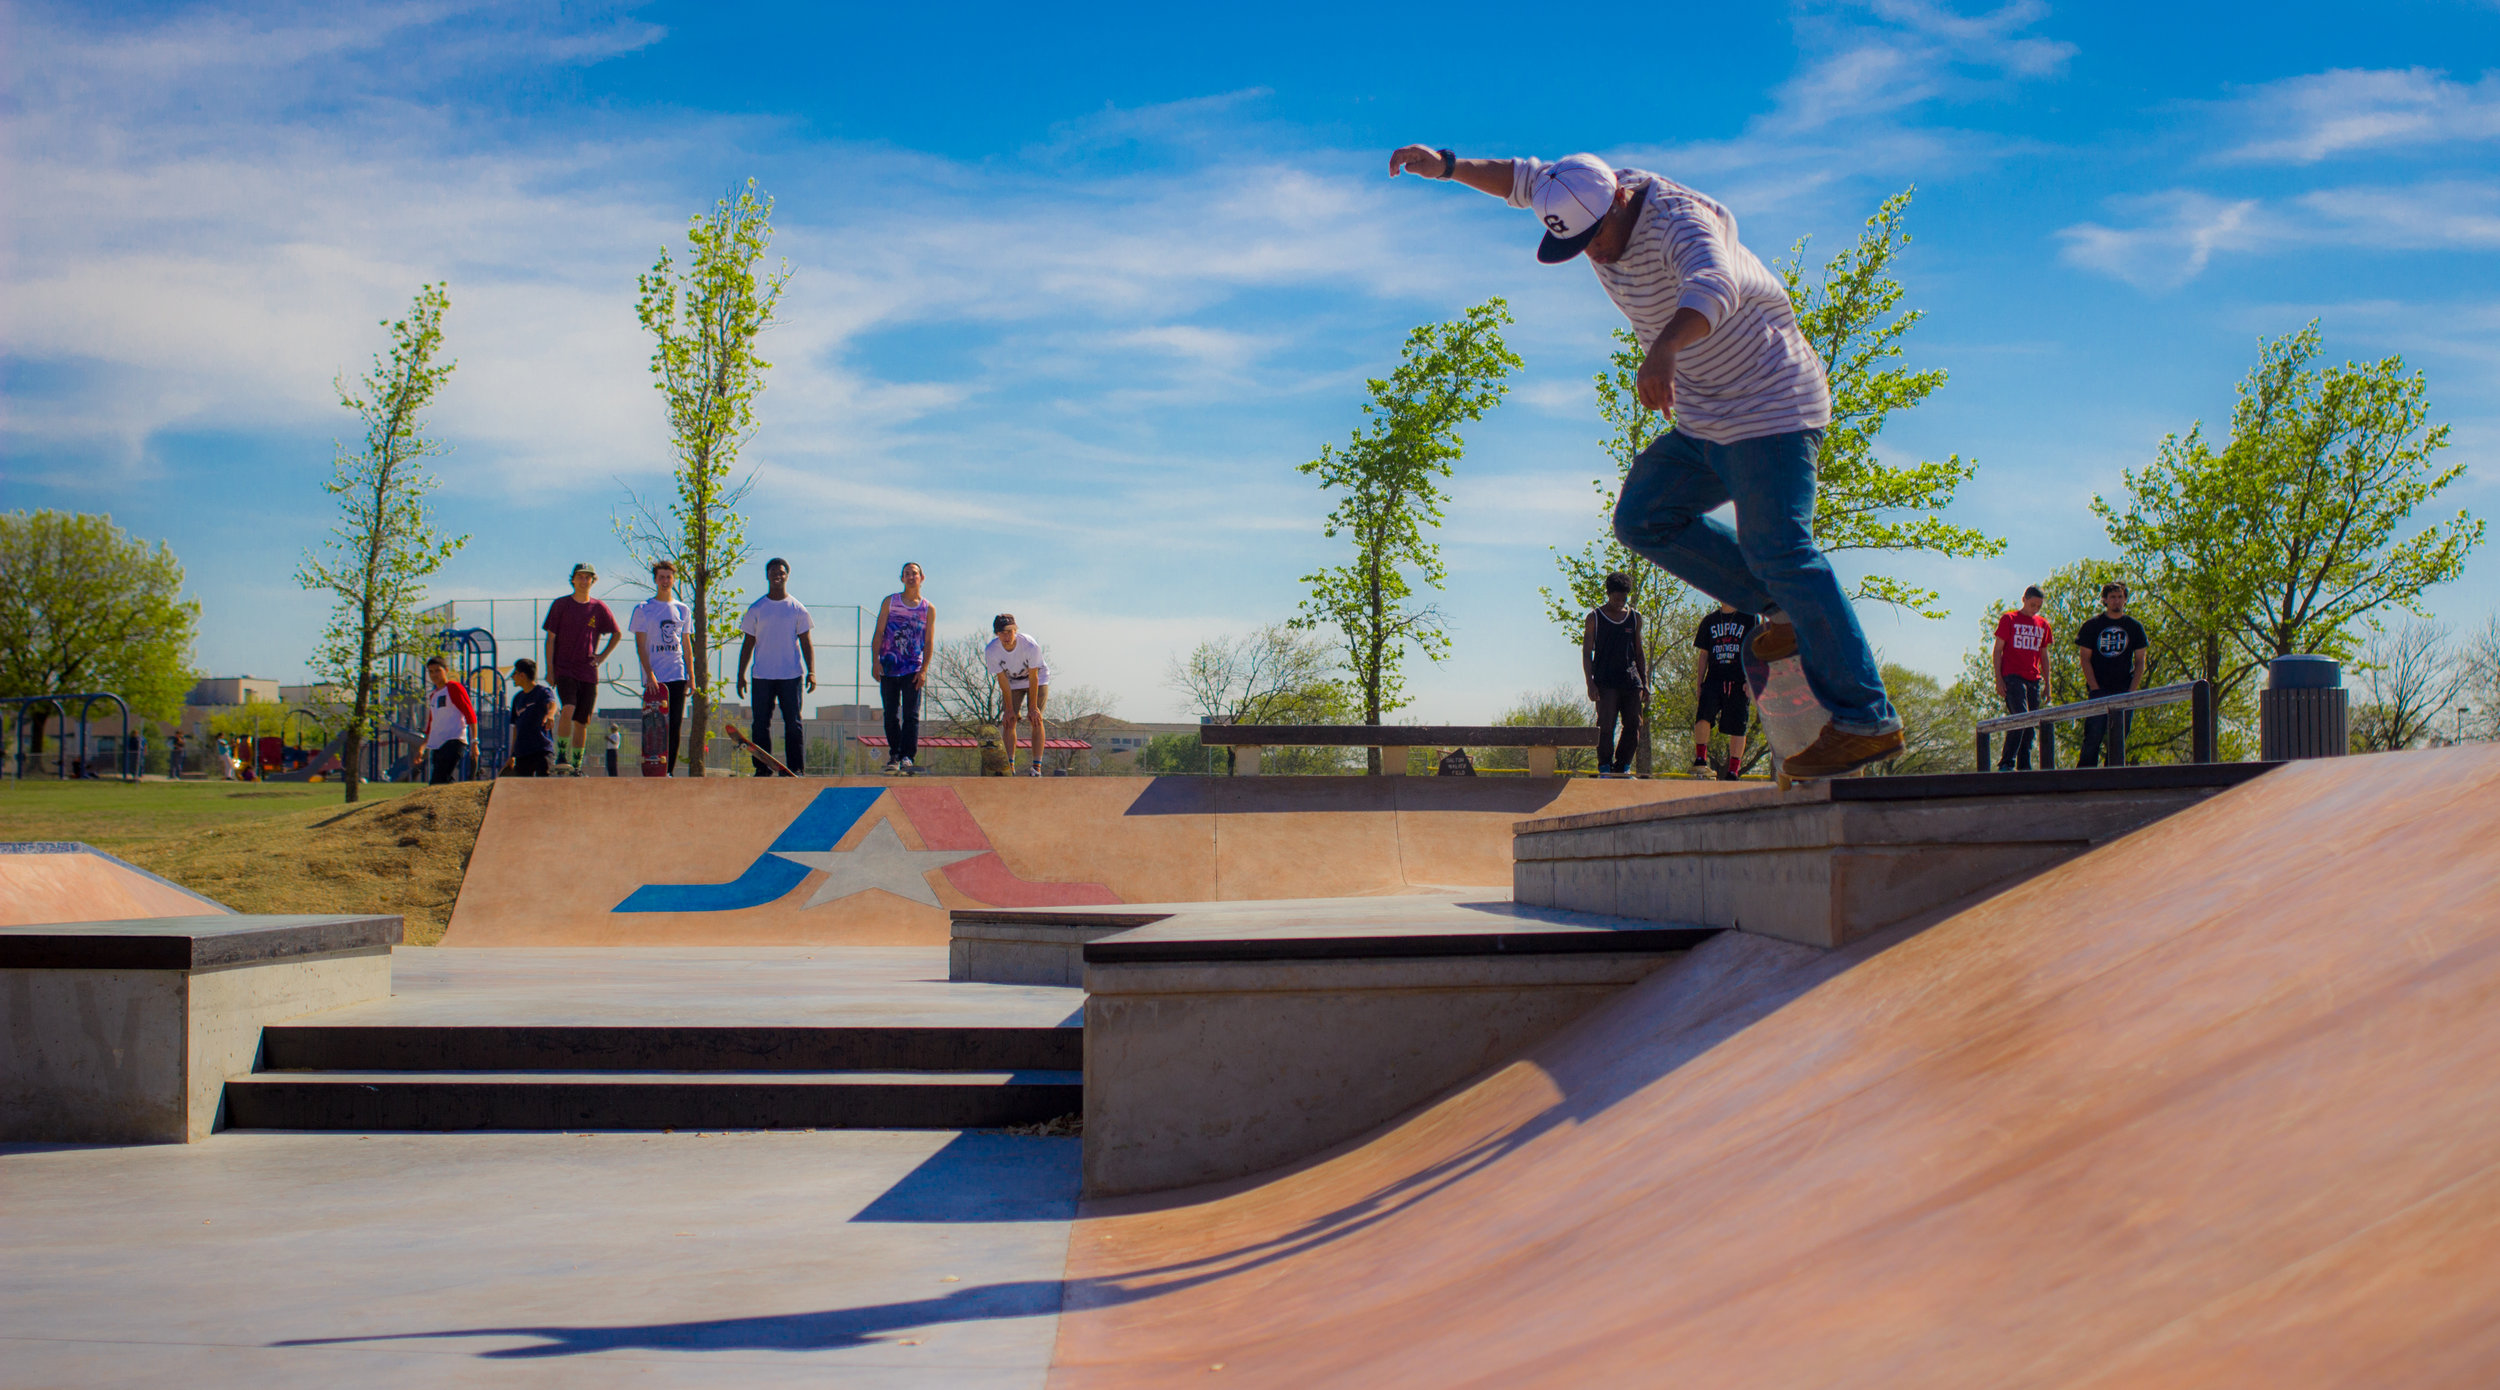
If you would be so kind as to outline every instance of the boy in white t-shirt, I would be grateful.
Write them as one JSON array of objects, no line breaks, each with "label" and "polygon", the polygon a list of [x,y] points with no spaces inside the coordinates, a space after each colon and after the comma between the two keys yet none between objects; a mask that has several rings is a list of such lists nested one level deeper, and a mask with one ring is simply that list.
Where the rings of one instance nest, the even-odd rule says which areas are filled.
[{"label": "boy in white t-shirt", "polygon": [[985,664],[1000,686],[1002,697],[1002,744],[1011,768],[1017,751],[1017,728],[1020,702],[1029,708],[1033,755],[1025,775],[1040,776],[1045,745],[1045,717],[1049,672],[1041,647],[1033,638],[1021,634],[1013,614],[998,614],[993,621],[994,637],[984,651]]},{"label": "boy in white t-shirt", "polygon": [[676,775],[681,728],[691,669],[690,608],[674,598],[675,569],[665,558],[653,565],[654,597],[635,607],[627,625],[635,640],[644,689],[665,688],[668,698],[667,775]]},{"label": "boy in white t-shirt", "polygon": [[[741,699],[747,695],[749,667],[752,660],[755,691],[753,738],[758,750],[768,755],[773,751],[771,720],[776,705],[783,711],[786,750],[779,759],[795,773],[805,767],[800,705],[803,678],[806,692],[816,689],[811,617],[806,607],[788,593],[789,563],[777,557],[766,562],[767,593],[751,604],[741,619],[742,640],[736,684]],[[772,775],[760,758],[754,767],[757,776]]]}]

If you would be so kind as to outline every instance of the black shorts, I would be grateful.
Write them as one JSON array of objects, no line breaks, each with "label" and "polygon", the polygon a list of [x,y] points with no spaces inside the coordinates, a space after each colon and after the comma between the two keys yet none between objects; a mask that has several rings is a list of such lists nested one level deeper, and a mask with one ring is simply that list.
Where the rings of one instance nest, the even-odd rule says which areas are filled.
[{"label": "black shorts", "polygon": [[513,755],[512,770],[508,775],[524,777],[544,777],[549,775],[550,755],[545,752],[518,752]]},{"label": "black shorts", "polygon": [[552,679],[557,693],[559,707],[570,710],[576,723],[587,721],[593,716],[599,683],[596,679],[580,679],[557,675]]},{"label": "black shorts", "polygon": [[1746,732],[1750,707],[1750,690],[1745,680],[1714,679],[1702,681],[1694,722],[1698,724],[1715,722],[1718,731],[1729,736],[1741,736]]}]

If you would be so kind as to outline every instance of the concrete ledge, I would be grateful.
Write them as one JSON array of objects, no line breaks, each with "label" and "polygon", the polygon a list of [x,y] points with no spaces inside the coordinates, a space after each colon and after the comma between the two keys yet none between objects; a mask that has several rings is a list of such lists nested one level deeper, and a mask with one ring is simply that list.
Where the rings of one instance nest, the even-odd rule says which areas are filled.
[{"label": "concrete ledge", "polygon": [[1100,1196],[1160,1190],[1237,1177],[1307,1157],[1412,1109],[1510,1058],[1671,961],[1713,931],[1685,924],[1670,928],[1488,901],[1413,898],[1216,906],[1086,946],[1084,1171],[1087,1193]]},{"label": "concrete ledge", "polygon": [[949,980],[994,983],[1082,986],[1085,947],[1090,943],[1163,920],[1169,913],[1152,909],[1130,912],[1113,909],[1027,910],[959,909],[950,913]]},{"label": "concrete ledge", "polygon": [[1766,787],[1583,815],[1522,822],[1515,828],[1513,897],[1520,903],[1632,918],[1735,928],[1819,947],[1834,947],[1986,887],[2017,882],[2270,770],[2268,763],[1842,780],[1779,791]]},{"label": "concrete ledge", "polygon": [[[399,918],[260,918],[239,916],[0,928],[0,1140],[64,1142],[182,1142],[204,1138],[218,1125],[224,1082],[254,1069],[265,1024],[389,996],[391,946],[401,934]],[[109,964],[130,959],[163,963],[139,966]]]}]

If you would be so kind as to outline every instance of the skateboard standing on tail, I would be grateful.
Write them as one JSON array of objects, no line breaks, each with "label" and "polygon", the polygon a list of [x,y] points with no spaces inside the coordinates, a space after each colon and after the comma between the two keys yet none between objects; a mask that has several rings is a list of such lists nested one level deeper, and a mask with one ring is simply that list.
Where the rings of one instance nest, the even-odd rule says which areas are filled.
[{"label": "skateboard standing on tail", "polygon": [[665,778],[669,773],[669,694],[663,686],[646,686],[642,693],[640,709],[640,754],[642,775],[647,778]]},{"label": "skateboard standing on tail", "polygon": [[758,745],[734,724],[725,722],[722,729],[734,743],[748,752],[772,774],[787,777],[795,775],[788,767]]}]

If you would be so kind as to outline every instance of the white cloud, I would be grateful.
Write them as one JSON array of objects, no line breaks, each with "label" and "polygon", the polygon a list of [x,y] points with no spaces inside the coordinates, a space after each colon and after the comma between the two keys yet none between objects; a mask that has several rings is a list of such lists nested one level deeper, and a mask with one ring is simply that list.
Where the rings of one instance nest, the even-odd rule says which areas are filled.
[{"label": "white cloud", "polygon": [[2470,86],[2429,68],[2339,69],[2285,79],[2244,90],[2223,107],[2223,119],[2244,134],[2222,157],[2232,162],[2309,164],[2360,151],[2402,149],[2500,139],[2500,72],[2488,72]]},{"label": "white cloud", "polygon": [[2054,78],[2074,52],[2072,45],[2025,33],[2048,13],[2040,0],[2025,0],[1971,15],[1917,0],[1856,0],[1805,5],[1796,19],[1799,44],[1807,60],[1774,93],[1774,106],[1733,139],[1630,149],[1622,156],[1695,181],[1709,180],[1709,190],[1746,212],[1808,206],[1836,184],[1865,177],[1927,176],[2003,159],[2019,146],[1994,135],[1915,121],[1915,110],[1939,99],[1985,97],[2016,81]]},{"label": "white cloud", "polygon": [[2059,232],[2064,260],[2152,291],[2176,288],[2202,273],[2216,251],[2249,250],[2267,241],[2259,199],[2226,200],[2196,191],[2180,190],[2160,194],[2111,200],[2118,210],[2136,215],[2133,226],[2115,227],[2089,222],[2071,226]]}]

